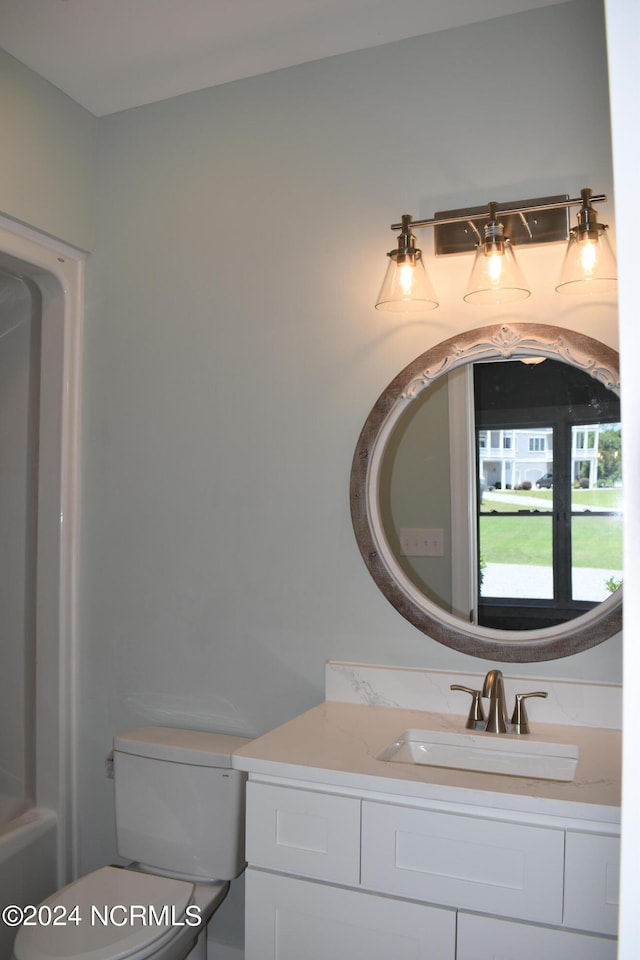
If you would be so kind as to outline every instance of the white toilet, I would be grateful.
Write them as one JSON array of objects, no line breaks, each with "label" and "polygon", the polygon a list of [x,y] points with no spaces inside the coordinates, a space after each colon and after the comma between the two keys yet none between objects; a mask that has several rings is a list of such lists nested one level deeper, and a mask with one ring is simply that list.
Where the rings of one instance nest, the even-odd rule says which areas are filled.
[{"label": "white toilet", "polygon": [[117,848],[120,856],[133,861],[128,867],[106,866],[61,889],[42,903],[38,911],[39,925],[20,927],[14,946],[14,960],[154,960],[206,960],[206,924],[226,896],[230,882],[244,870],[245,773],[231,769],[231,754],[248,740],[238,737],[164,727],[142,727],[114,738],[114,766]]}]

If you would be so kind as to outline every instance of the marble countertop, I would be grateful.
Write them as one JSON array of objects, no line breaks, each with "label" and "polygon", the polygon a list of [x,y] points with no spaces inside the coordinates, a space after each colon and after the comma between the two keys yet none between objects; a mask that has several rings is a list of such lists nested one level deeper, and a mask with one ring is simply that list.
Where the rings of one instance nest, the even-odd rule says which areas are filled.
[{"label": "marble countertop", "polygon": [[233,767],[257,775],[284,777],[338,788],[371,791],[412,798],[478,805],[499,809],[619,824],[620,817],[621,775],[621,734],[619,730],[550,724],[536,722],[528,739],[578,745],[580,753],[575,779],[569,783],[377,760],[381,752],[408,729],[464,732],[464,716],[327,700],[323,703],[242,747],[233,755]]}]

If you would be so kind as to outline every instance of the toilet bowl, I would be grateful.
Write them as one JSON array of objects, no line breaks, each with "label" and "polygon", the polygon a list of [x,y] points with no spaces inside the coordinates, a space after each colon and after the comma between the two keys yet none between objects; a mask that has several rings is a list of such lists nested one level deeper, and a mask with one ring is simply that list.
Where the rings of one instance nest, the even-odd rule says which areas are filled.
[{"label": "toilet bowl", "polygon": [[210,892],[211,908],[202,895],[198,906],[194,894],[194,885],[184,881],[146,875],[118,867],[104,867],[63,888],[40,905],[39,917],[46,921],[51,917],[51,922],[22,928],[14,949],[15,960],[49,960],[53,957],[77,960],[132,960],[177,960],[188,955],[206,926],[206,921],[226,895],[228,883],[212,884]]},{"label": "toilet bowl", "polygon": [[114,772],[116,792],[116,830],[119,854],[136,859],[127,866],[107,866],[93,872],[60,889],[37,908],[36,923],[22,926],[15,939],[13,960],[178,960],[206,960],[206,926],[228,892],[230,881],[244,869],[244,789],[247,775],[231,769],[231,752],[248,741],[242,738],[169,728],[140,728],[114,740]]}]

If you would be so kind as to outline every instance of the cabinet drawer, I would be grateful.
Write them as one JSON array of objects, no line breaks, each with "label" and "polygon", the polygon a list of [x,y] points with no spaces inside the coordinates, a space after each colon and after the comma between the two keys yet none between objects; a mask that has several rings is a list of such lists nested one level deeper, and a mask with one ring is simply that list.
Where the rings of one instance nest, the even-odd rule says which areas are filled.
[{"label": "cabinet drawer", "polygon": [[457,960],[537,960],[606,960],[616,960],[617,948],[616,940],[558,929],[542,927],[494,918],[458,913]]},{"label": "cabinet drawer", "polygon": [[564,844],[563,830],[517,824],[491,819],[402,807],[374,802],[363,802],[361,883],[367,888],[413,898],[506,916],[562,924]]},{"label": "cabinet drawer", "polygon": [[339,883],[358,884],[360,877],[360,799],[250,782],[247,786],[247,818],[246,851],[248,861],[253,865]]},{"label": "cabinet drawer", "polygon": [[566,841],[564,926],[610,934],[617,934],[619,890],[620,842],[618,837],[587,834],[567,831]]},{"label": "cabinet drawer", "polygon": [[246,911],[245,960],[455,960],[456,913],[452,910],[397,900],[309,881],[261,872],[250,868],[246,873]]}]

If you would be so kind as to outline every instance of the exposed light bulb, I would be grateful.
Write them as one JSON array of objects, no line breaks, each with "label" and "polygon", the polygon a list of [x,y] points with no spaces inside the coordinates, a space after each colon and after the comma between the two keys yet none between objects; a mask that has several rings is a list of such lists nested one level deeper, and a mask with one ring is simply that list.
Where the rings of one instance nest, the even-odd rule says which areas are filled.
[{"label": "exposed light bulb", "polygon": [[399,279],[399,283],[403,296],[410,296],[412,292],[414,284],[414,263],[405,263],[398,266]]},{"label": "exposed light bulb", "polygon": [[598,250],[597,245],[597,241],[586,239],[580,243],[580,261],[585,277],[592,275],[597,264],[597,256]]},{"label": "exposed light bulb", "polygon": [[499,284],[503,269],[503,255],[494,251],[488,256],[488,274],[491,284],[494,285]]}]

